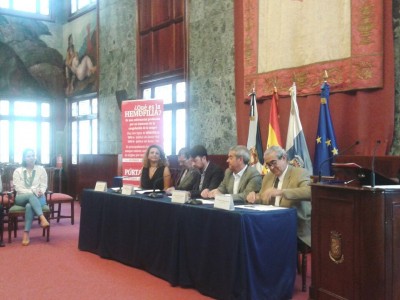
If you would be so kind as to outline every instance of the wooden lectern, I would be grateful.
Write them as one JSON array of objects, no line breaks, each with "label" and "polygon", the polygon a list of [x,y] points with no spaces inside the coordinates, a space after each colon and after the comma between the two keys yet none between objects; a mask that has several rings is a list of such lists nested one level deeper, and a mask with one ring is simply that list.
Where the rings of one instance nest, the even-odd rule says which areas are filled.
[{"label": "wooden lectern", "polygon": [[312,279],[310,290],[310,299],[400,299],[400,186],[390,179],[378,174],[375,188],[362,186],[368,182],[369,170],[358,166],[353,167],[339,166],[336,171],[337,177],[333,182],[325,182],[313,183],[311,187],[312,193]]}]

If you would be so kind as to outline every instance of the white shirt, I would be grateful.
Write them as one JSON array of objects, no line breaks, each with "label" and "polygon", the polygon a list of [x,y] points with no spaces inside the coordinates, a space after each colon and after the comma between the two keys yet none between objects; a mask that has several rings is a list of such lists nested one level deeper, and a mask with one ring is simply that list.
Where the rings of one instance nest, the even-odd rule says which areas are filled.
[{"label": "white shirt", "polygon": [[13,174],[13,181],[14,187],[18,194],[32,194],[33,190],[37,192],[40,191],[44,194],[46,192],[48,183],[46,170],[41,166],[35,165],[30,175],[26,168],[27,167],[20,167],[15,170]]},{"label": "white shirt", "polygon": [[[281,176],[278,177],[279,181],[277,188],[279,190],[283,189],[282,188],[284,178],[288,169],[288,165],[285,170],[281,175]],[[281,196],[276,196],[275,198],[275,202],[274,206],[279,206],[280,204]]]},{"label": "white shirt", "polygon": [[238,192],[240,181],[241,178],[247,167],[247,165],[245,165],[245,167],[239,172],[237,174],[233,173],[232,172],[234,179],[233,194],[237,194]]}]

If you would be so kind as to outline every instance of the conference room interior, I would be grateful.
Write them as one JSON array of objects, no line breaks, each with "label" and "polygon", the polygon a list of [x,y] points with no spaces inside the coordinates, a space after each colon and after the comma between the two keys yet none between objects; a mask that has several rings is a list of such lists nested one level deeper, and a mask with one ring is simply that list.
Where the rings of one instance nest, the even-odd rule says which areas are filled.
[{"label": "conference room interior", "polygon": [[[263,0],[233,0],[210,1],[167,0],[163,1],[133,0],[126,1],[94,0],[49,1],[49,7],[37,0],[33,6],[19,4],[17,0],[9,0],[0,5],[0,137],[0,161],[2,169],[20,164],[24,147],[35,148],[38,162],[48,168],[61,166],[59,191],[69,195],[80,205],[85,189],[93,189],[97,181],[105,181],[112,187],[115,176],[123,176],[123,138],[121,104],[124,100],[157,98],[164,100],[163,129],[163,146],[173,169],[177,169],[176,155],[180,148],[200,144],[205,146],[212,160],[226,168],[226,159],[230,146],[247,144],[249,133],[251,93],[255,92],[262,148],[266,150],[271,116],[272,95],[278,95],[278,123],[283,147],[285,149],[292,101],[289,89],[295,84],[297,91],[297,103],[302,127],[310,157],[314,163],[321,102],[321,88],[324,83],[330,84],[329,107],[338,150],[334,159],[338,163],[354,163],[383,177],[398,181],[400,175],[399,74],[400,48],[399,36],[400,0],[373,0],[369,2],[354,0],[339,4],[309,4],[302,0],[275,5]],[[307,22],[324,24],[324,8],[348,18],[334,26],[323,26],[299,31]],[[87,67],[83,75],[72,67],[74,51],[79,56],[78,65]],[[57,221],[51,220],[50,245],[57,232]],[[299,14],[303,17],[289,22],[285,11]],[[311,55],[323,51],[328,57],[318,60]],[[11,245],[18,244],[23,232],[19,227],[18,237]],[[270,60],[281,66],[267,70]],[[339,37],[345,37],[341,44],[331,44]],[[314,174],[318,180],[319,165],[314,166]],[[326,22],[334,20],[330,13]],[[312,251],[307,256],[312,262]],[[274,35],[281,30],[286,34]]]}]

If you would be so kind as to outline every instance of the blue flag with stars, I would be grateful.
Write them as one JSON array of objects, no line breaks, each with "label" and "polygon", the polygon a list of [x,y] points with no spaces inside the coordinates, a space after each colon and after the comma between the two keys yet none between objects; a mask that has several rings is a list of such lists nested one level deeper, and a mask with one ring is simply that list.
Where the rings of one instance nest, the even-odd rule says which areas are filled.
[{"label": "blue flag with stars", "polygon": [[331,118],[329,107],[329,98],[330,88],[328,83],[325,81],[321,88],[321,98],[318,128],[316,139],[315,149],[314,164],[314,175],[319,175],[328,176],[332,175],[332,170],[331,165],[333,158],[333,156],[338,154],[338,147],[337,147],[335,134]]}]

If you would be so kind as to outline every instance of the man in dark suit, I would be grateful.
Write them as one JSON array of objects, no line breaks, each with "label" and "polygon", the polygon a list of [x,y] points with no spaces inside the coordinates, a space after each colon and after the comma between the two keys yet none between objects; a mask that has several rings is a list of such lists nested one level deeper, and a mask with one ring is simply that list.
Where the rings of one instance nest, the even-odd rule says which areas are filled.
[{"label": "man in dark suit", "polygon": [[201,174],[199,185],[191,191],[191,197],[194,198],[199,197],[208,198],[207,196],[210,190],[214,189],[219,186],[224,176],[224,172],[219,166],[212,162],[208,160],[208,156],[207,151],[204,146],[198,145],[193,147],[190,151],[190,155],[193,162],[193,166],[199,170]]},{"label": "man in dark suit", "polygon": [[265,151],[264,156],[264,160],[270,171],[264,177],[262,183],[262,187],[259,193],[255,191],[248,194],[247,201],[251,203],[257,203],[285,207],[292,207],[297,209],[297,222],[298,223],[297,234],[300,241],[311,247],[311,198],[310,175],[306,169],[289,165],[286,151],[278,146],[272,146]]},{"label": "man in dark suit", "polygon": [[250,151],[245,146],[237,145],[238,146],[231,147],[228,154],[228,168],[225,172],[224,178],[219,187],[209,192],[207,197],[213,198],[219,194],[231,194],[235,204],[244,204],[249,193],[253,191],[259,191],[261,187],[262,178],[257,170],[248,166],[250,159]]}]

